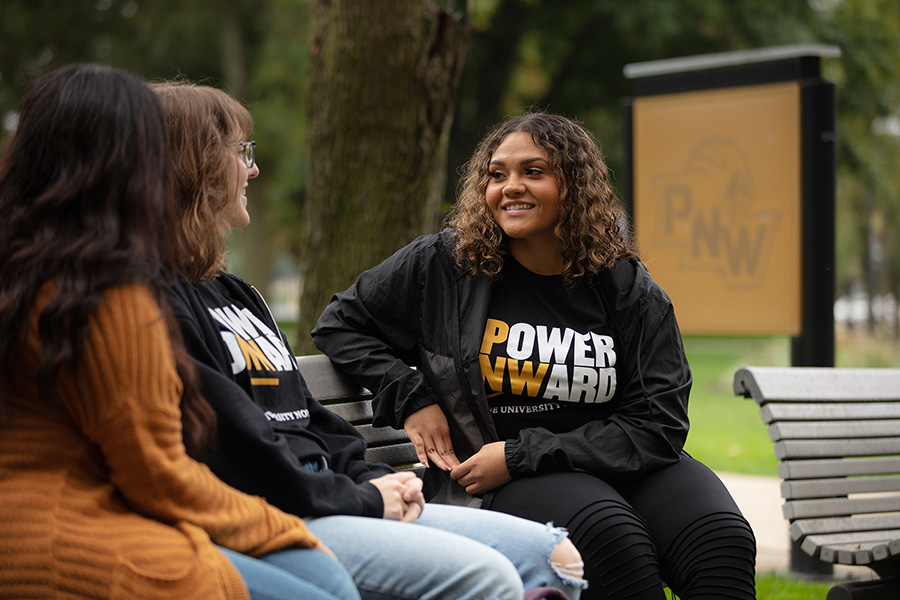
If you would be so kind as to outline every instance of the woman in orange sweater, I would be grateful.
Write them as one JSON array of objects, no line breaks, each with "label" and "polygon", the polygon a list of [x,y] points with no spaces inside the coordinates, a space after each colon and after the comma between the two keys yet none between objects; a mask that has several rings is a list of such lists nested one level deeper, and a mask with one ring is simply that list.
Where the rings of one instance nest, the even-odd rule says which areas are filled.
[{"label": "woman in orange sweater", "polygon": [[77,64],[38,78],[23,101],[16,130],[0,162],[0,507],[0,598],[270,598],[359,599],[349,575],[299,518],[282,513],[262,500],[233,490],[188,455],[199,456],[214,434],[214,415],[198,391],[189,363],[160,290],[172,261],[162,253],[178,251],[161,242],[171,225],[165,132],[159,100],[137,77],[108,67]]}]

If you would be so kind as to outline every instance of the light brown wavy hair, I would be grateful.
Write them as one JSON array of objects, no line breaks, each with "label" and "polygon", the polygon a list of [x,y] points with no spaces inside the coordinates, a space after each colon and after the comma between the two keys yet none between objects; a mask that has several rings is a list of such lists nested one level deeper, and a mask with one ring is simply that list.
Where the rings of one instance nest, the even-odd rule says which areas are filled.
[{"label": "light brown wavy hair", "polygon": [[534,112],[510,119],[493,129],[478,145],[473,155],[463,169],[458,200],[448,217],[447,224],[454,232],[457,262],[472,275],[482,273],[494,280],[500,275],[507,252],[507,238],[487,206],[486,191],[489,182],[490,160],[497,148],[510,133],[521,132],[530,134],[534,142],[548,154],[548,170],[558,179],[560,203],[560,217],[554,232],[560,243],[564,261],[563,279],[570,285],[578,278],[611,267],[617,259],[639,257],[632,243],[626,213],[613,188],[606,162],[595,138],[580,124],[563,116]]},{"label": "light brown wavy hair", "polygon": [[213,278],[219,272],[225,270],[226,247],[231,227],[223,220],[223,212],[235,193],[232,166],[234,148],[228,144],[246,139],[252,130],[253,120],[247,109],[225,92],[209,86],[182,81],[150,83],[150,88],[158,95],[162,103],[166,126],[167,140],[174,167],[175,194],[180,224],[177,234],[178,256],[178,269],[191,281],[196,283]]}]

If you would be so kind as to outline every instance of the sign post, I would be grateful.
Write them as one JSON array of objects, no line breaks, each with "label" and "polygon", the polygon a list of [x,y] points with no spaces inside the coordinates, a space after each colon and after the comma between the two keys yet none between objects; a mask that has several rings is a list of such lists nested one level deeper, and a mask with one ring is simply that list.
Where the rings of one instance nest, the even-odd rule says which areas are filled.
[{"label": "sign post", "polygon": [[[834,316],[836,116],[835,86],[820,77],[820,59],[841,55],[835,46],[799,45],[628,64],[624,73],[633,83],[633,95],[624,106],[626,171],[624,200],[634,221],[636,239],[643,259],[654,278],[672,298],[684,335],[782,335],[791,337],[793,366],[834,366]],[[816,560],[791,547],[791,570],[808,574],[831,574],[832,565]]]}]

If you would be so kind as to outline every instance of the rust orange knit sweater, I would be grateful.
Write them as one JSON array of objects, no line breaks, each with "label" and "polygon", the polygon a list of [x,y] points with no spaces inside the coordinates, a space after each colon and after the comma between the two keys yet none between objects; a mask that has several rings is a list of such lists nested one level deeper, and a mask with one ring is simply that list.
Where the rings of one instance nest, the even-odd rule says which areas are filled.
[{"label": "rust orange knit sweater", "polygon": [[0,389],[7,415],[0,423],[0,598],[74,598],[181,599],[248,598],[239,574],[214,543],[254,556],[291,546],[311,547],[317,542],[300,519],[282,513],[259,498],[246,495],[222,483],[205,466],[187,457],[183,446],[179,407],[181,382],[176,372],[172,348],[160,310],[146,287],[128,286],[108,291],[92,322],[81,367],[81,392],[71,380],[61,379],[62,407],[50,413],[37,394],[33,378],[41,354],[33,320],[16,369],[22,385],[18,395]]}]

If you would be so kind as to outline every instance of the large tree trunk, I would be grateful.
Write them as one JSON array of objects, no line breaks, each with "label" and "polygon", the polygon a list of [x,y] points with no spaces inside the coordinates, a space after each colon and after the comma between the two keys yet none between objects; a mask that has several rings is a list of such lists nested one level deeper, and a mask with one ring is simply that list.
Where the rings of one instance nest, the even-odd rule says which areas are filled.
[{"label": "large tree trunk", "polygon": [[437,230],[445,187],[447,149],[458,85],[470,34],[466,19],[438,6],[434,0],[312,0],[310,13],[311,41],[308,106],[310,163],[309,188],[305,213],[306,233],[301,260],[304,281],[299,313],[297,353],[315,352],[308,333],[332,295],[350,285],[360,271],[372,266],[421,233]]}]

